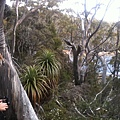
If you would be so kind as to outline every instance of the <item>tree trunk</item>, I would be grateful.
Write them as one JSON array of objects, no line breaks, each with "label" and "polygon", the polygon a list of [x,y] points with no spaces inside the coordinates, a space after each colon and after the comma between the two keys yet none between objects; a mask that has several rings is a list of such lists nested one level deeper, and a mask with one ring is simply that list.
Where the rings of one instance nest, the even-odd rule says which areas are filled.
[{"label": "tree trunk", "polygon": [[75,52],[73,52],[73,69],[75,82],[75,85],[80,85],[79,77],[78,70],[78,59],[77,61],[78,58]]},{"label": "tree trunk", "polygon": [[10,53],[8,52],[8,48],[7,48],[4,35],[3,24],[2,25],[4,9],[5,4],[5,0],[0,0],[0,52],[2,55],[4,59],[4,60],[1,61],[3,62],[2,65],[0,67],[0,85],[1,83],[0,92],[0,96],[7,96],[10,102],[9,108],[4,115],[5,115],[7,120],[38,120],[37,115],[36,115],[34,110],[25,91],[24,91],[23,87],[21,83],[18,75],[13,64]]},{"label": "tree trunk", "polygon": [[103,68],[102,77],[102,83],[105,84],[106,84],[106,76],[107,68],[107,64],[105,58],[105,56],[98,56],[101,62]]},{"label": "tree trunk", "polygon": [[79,45],[76,51],[76,49],[74,45],[72,48],[73,54],[73,69],[75,82],[75,85],[81,85],[82,83],[82,82],[79,76],[80,74],[80,69],[78,69],[79,65],[78,67],[78,56],[81,51]]},{"label": "tree trunk", "polygon": [[[116,49],[115,52],[116,55],[115,56],[114,68],[113,77],[114,79],[114,77],[118,77],[119,68],[119,64],[118,60],[119,62],[118,49]],[[119,36],[120,28],[118,27],[120,27],[118,23],[117,30],[117,37],[116,48],[119,48]]]}]

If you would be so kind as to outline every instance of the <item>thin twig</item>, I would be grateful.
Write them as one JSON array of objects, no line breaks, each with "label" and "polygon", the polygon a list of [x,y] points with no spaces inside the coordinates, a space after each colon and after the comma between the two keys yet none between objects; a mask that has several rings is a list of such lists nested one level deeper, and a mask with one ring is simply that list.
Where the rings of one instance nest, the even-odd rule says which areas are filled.
[{"label": "thin twig", "polygon": [[107,6],[103,16],[98,25],[94,32],[91,34],[87,40],[85,47],[86,49],[90,40],[94,35],[95,33],[96,35],[96,33],[99,29],[102,23],[108,9],[109,5],[111,2],[111,0],[110,0]]},{"label": "thin twig", "polygon": [[95,115],[93,111],[90,106],[91,105],[87,103],[82,96],[80,96],[83,102],[84,102],[88,105],[90,110],[93,115]]},{"label": "thin twig", "polygon": [[73,105],[75,109],[76,112],[83,117],[86,118],[77,108],[74,102]]},{"label": "thin twig", "polygon": [[112,80],[108,81],[107,83],[102,90],[98,93],[96,95],[93,101],[89,103],[91,104],[90,105],[94,102],[95,102],[97,98],[107,87]]}]

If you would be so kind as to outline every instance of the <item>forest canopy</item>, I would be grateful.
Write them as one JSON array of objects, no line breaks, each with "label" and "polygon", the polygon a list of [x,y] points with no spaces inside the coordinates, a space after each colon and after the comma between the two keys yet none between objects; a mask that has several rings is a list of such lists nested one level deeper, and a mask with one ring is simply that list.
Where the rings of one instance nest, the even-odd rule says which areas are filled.
[{"label": "forest canopy", "polygon": [[[69,120],[92,119],[105,119],[112,120],[120,118],[119,96],[119,86],[120,82],[119,73],[120,73],[119,69],[120,45],[119,41],[120,29],[120,22],[110,23],[103,20],[106,14],[111,1],[108,4],[101,20],[96,19],[95,16],[97,15],[101,5],[100,3],[96,3],[96,5],[92,7],[93,12],[87,11],[87,0],[85,0],[83,6],[84,10],[82,12],[78,13],[71,9],[59,9],[59,5],[64,0],[35,0],[37,1],[29,0],[11,0],[13,6],[5,5],[3,21],[5,39],[9,56],[11,56],[11,61],[5,56],[5,58],[9,64],[13,63],[16,71],[15,74],[8,75],[9,69],[14,73],[10,67],[5,62],[7,74],[6,72],[7,80],[9,77],[10,81],[8,89],[14,89],[14,95],[9,91],[9,96],[12,103],[17,99],[17,103],[12,104],[9,111],[15,111],[15,115],[13,115],[17,120],[24,119],[22,120],[28,119],[32,120],[32,118],[24,118],[21,114],[26,113],[25,107],[20,107],[20,98],[24,102],[25,100],[31,101],[25,104],[29,107],[28,103],[32,106],[35,112],[36,116],[35,120],[39,119],[42,120]],[[23,98],[19,92],[23,86],[24,89],[20,93],[27,92],[27,97]],[[13,85],[12,81],[17,73],[17,79],[18,83]],[[1,81],[1,85],[5,82],[4,77]],[[20,86],[20,89],[16,89],[16,85]],[[8,112],[6,116],[10,116],[11,112]],[[18,102],[20,109],[16,107]],[[13,119],[13,118],[8,117],[8,120]],[[3,65],[0,69],[4,70]],[[6,55],[4,50],[2,53]],[[29,109],[31,114],[32,110]],[[22,109],[22,112],[18,112]],[[3,86],[0,91],[4,88]]]}]

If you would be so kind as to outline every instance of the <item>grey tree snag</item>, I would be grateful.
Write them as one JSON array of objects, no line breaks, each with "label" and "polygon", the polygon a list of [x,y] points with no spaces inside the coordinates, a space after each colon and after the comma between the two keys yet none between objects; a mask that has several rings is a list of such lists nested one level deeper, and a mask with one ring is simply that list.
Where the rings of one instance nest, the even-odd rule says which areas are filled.
[{"label": "grey tree snag", "polygon": [[98,56],[100,55],[97,56],[101,62],[103,70],[102,75],[102,84],[106,84],[106,78],[107,68],[107,64],[105,59],[104,56]]},{"label": "grey tree snag", "polygon": [[66,40],[64,40],[66,44],[72,48],[73,58],[73,71],[74,75],[75,85],[81,85],[82,83],[82,79],[81,79],[78,65],[78,57],[81,52],[81,48],[82,49],[80,45],[79,44],[77,48],[70,42]]},{"label": "grey tree snag", "polygon": [[23,88],[22,84],[21,83],[18,75],[13,64],[11,56],[9,52],[5,41],[3,25],[2,20],[3,22],[3,17],[5,2],[5,0],[0,0],[0,52],[2,55],[4,59],[3,63],[0,67],[0,96],[6,96],[8,97],[10,101],[10,105],[8,110],[5,112],[7,120],[38,120],[38,118],[32,106],[26,93]]}]

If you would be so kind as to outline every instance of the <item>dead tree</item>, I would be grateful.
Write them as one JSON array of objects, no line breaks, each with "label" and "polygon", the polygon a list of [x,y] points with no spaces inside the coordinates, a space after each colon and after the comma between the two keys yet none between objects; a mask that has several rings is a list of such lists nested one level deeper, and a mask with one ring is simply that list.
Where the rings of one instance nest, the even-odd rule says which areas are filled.
[{"label": "dead tree", "polygon": [[[83,18],[81,18],[81,15],[77,15],[79,18],[80,16],[81,23],[82,27],[80,25],[79,28],[82,28],[82,38],[80,41],[82,41],[81,44],[75,46],[74,43],[73,39],[72,38],[72,33],[71,35],[71,39],[70,41],[66,40],[65,39],[66,44],[72,48],[73,56],[73,67],[74,73],[75,85],[80,85],[83,81],[84,83],[84,78],[86,73],[84,73],[88,70],[85,70],[90,68],[88,68],[89,60],[90,59],[94,58],[91,55],[91,58],[87,57],[89,56],[96,51],[97,48],[94,48],[90,47],[90,44],[91,40],[98,31],[99,30],[104,18],[106,14],[106,12],[111,1],[111,0],[109,2],[107,6],[104,14],[102,18],[99,22],[97,27],[93,30],[95,31],[91,31],[91,29],[93,21],[98,9],[100,8],[100,4],[98,4],[93,8],[91,9],[95,11],[94,12],[91,18],[92,19],[87,19],[90,17],[88,17],[91,11],[88,12],[86,8],[86,0],[85,1],[84,6],[84,10],[82,16],[83,14]],[[81,60],[79,63],[79,56]],[[85,53],[85,57],[83,57],[84,55]],[[106,41],[108,39],[107,37]],[[86,67],[85,68],[85,69],[82,68]],[[105,78],[105,77],[106,76],[102,77]],[[79,47],[76,47],[77,46]]]}]

